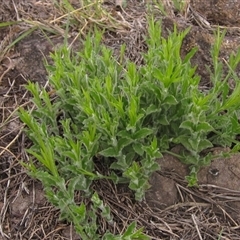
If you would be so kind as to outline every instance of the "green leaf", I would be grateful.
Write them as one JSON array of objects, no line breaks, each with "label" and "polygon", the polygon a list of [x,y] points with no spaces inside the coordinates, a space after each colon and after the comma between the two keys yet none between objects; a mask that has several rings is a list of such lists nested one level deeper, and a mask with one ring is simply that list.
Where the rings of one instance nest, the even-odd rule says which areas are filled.
[{"label": "green leaf", "polygon": [[56,186],[57,184],[57,182],[59,182],[63,181],[63,179],[59,177],[56,177],[52,175],[46,171],[41,171],[39,168],[38,170],[35,174],[34,172],[34,177],[35,177],[41,181],[43,182],[41,183],[43,183],[45,187],[49,187]]},{"label": "green leaf", "polygon": [[161,157],[162,157],[162,155],[159,150],[158,145],[158,143],[156,137],[154,137],[154,139],[152,141],[150,146],[142,146],[143,149],[149,158],[156,158],[154,159]]},{"label": "green leaf", "polygon": [[120,236],[112,235],[114,234],[108,232],[104,234],[103,239],[104,240],[122,240]]},{"label": "green leaf", "polygon": [[[129,165],[126,159],[126,155],[121,155],[123,156],[118,157],[117,162],[113,162],[110,167],[112,169],[123,171],[124,171],[129,168]],[[129,160],[132,161],[132,159],[128,159],[129,162]]]},{"label": "green leaf", "polygon": [[232,148],[231,153],[238,153],[240,150],[240,142],[239,142]]},{"label": "green leaf", "polygon": [[236,106],[240,101],[240,82],[238,82],[236,87],[235,87],[233,92],[226,101],[222,107],[221,110],[227,110],[235,105]]},{"label": "green leaf", "polygon": [[30,149],[27,150],[27,152],[34,156],[40,162],[55,176],[58,176],[58,172],[57,167],[54,160],[53,155],[53,149],[50,147],[48,146],[40,150],[40,154]]},{"label": "green leaf", "polygon": [[126,138],[132,139],[132,133],[130,133],[130,132],[126,130],[121,130],[123,131],[119,131],[117,134],[117,136],[121,137]]},{"label": "green leaf", "polygon": [[149,107],[148,105],[146,112],[145,110],[146,115],[149,115],[155,113],[160,113],[161,112],[161,108],[155,105],[151,104],[150,105]]},{"label": "green leaf", "polygon": [[194,128],[194,123],[191,121],[187,120],[183,122],[182,122],[180,126],[178,127],[180,128],[187,129],[191,132],[194,131],[195,127]]},{"label": "green leaf", "polygon": [[178,102],[176,98],[172,95],[169,95],[164,99],[163,104],[175,105],[179,103]]},{"label": "green leaf", "polygon": [[133,134],[133,138],[134,140],[138,140],[144,138],[153,133],[153,130],[149,128],[143,128],[139,130]]},{"label": "green leaf", "polygon": [[1,22],[0,24],[0,28],[9,26],[13,25],[18,24],[21,22],[19,21],[9,21],[7,22]]},{"label": "green leaf", "polygon": [[185,177],[188,183],[188,186],[191,187],[195,187],[199,184],[196,183],[198,182],[197,175],[197,171],[191,171],[191,173],[187,176]]},{"label": "green leaf", "polygon": [[166,115],[160,115],[162,116],[158,118],[158,122],[161,124],[166,126],[170,124],[170,121],[169,123],[168,119]]},{"label": "green leaf", "polygon": [[130,100],[129,107],[128,106],[128,111],[129,123],[130,121],[129,125],[129,129],[134,129],[135,132],[135,130],[138,117],[138,111],[137,113],[138,107],[138,101],[137,97],[133,97],[133,95]]},{"label": "green leaf", "polygon": [[188,140],[189,140],[190,136],[186,135],[181,135],[177,137],[178,138],[173,139],[173,142],[176,144],[182,144],[187,150],[191,151],[192,149],[192,147]]},{"label": "green leaf", "polygon": [[204,139],[200,141],[198,145],[198,152],[202,152],[201,151],[206,149],[209,148],[213,147],[213,145],[209,140],[205,139]]},{"label": "green leaf", "polygon": [[132,222],[128,227],[124,234],[123,233],[123,238],[130,237],[134,232],[136,227],[136,223],[134,222]]},{"label": "green leaf", "polygon": [[133,140],[128,138],[122,138],[120,139],[119,139],[117,143],[117,147],[119,152],[122,151],[123,148],[129,145],[133,142]]},{"label": "green leaf", "polygon": [[237,116],[235,112],[231,118],[230,116],[231,126],[232,127],[231,131],[236,134],[236,135],[240,133],[240,124]]},{"label": "green leaf", "polygon": [[99,152],[99,154],[105,157],[118,157],[118,154],[115,148],[114,147],[110,147],[108,148],[103,150]]},{"label": "green leaf", "polygon": [[190,52],[184,57],[183,63],[189,63],[190,60],[195,54],[198,50],[198,49],[199,48],[195,47],[193,48],[192,48]]},{"label": "green leaf", "polygon": [[160,69],[156,68],[154,68],[153,73],[153,77],[159,80],[162,80],[164,77],[163,73]]},{"label": "green leaf", "polygon": [[142,156],[144,152],[143,147],[142,149],[142,144],[138,143],[134,143],[132,146],[134,150],[138,155]]},{"label": "green leaf", "polygon": [[137,69],[136,64],[132,62],[129,62],[127,68],[127,81],[130,87],[134,87],[137,86],[137,85],[139,81],[139,75]]},{"label": "green leaf", "polygon": [[209,123],[205,122],[202,122],[198,124],[196,128],[196,131],[199,132],[209,132],[214,130],[214,129]]},{"label": "green leaf", "polygon": [[86,215],[86,206],[82,203],[81,202],[80,206],[71,206],[71,208],[75,214],[77,214],[81,221],[83,221],[85,219]]}]

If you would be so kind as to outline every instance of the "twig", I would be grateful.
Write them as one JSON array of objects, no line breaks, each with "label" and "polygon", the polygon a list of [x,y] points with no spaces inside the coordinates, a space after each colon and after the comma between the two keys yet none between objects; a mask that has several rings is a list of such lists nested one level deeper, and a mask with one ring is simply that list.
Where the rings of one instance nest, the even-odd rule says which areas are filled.
[{"label": "twig", "polygon": [[191,215],[191,216],[194,223],[196,229],[199,236],[200,240],[204,240],[203,239],[200,233],[197,222],[196,223],[196,218],[194,214]]}]

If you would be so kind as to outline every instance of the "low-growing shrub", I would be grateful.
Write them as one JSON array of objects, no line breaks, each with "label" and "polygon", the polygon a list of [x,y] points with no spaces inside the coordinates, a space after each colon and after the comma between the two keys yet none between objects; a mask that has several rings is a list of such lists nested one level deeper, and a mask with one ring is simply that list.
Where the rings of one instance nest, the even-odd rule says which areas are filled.
[{"label": "low-growing shrub", "polygon": [[[127,183],[130,189],[135,192],[135,199],[142,200],[145,190],[149,188],[148,180],[152,173],[159,168],[156,159],[162,157],[162,153],[169,152],[171,147],[179,143],[185,148],[179,159],[189,165],[191,170],[190,174],[187,178],[191,186],[197,183],[197,172],[201,166],[208,164],[211,160],[210,154],[204,155],[202,151],[215,145],[224,146],[231,146],[235,144],[235,150],[239,150],[239,144],[235,139],[240,131],[238,119],[239,115],[240,86],[238,77],[234,71],[240,59],[240,52],[230,56],[228,64],[228,73],[224,74],[223,65],[218,59],[220,47],[224,34],[216,33],[216,42],[212,49],[213,67],[211,78],[213,87],[205,92],[199,89],[200,77],[195,74],[196,67],[192,66],[190,60],[198,49],[192,49],[185,57],[181,57],[180,52],[183,40],[190,29],[178,33],[176,26],[166,39],[161,36],[161,24],[149,19],[149,35],[146,39],[148,49],[144,55],[144,63],[140,67],[128,60],[124,60],[124,46],[121,47],[120,64],[111,50],[101,43],[102,34],[96,30],[94,36],[88,35],[81,50],[74,53],[69,50],[68,46],[64,46],[56,51],[52,56],[54,64],[47,66],[50,85],[54,90],[55,96],[51,98],[49,93],[37,84],[29,82],[27,89],[32,93],[35,106],[34,111],[20,110],[20,118],[27,126],[26,131],[32,143],[32,147],[26,151],[33,156],[31,162],[25,165],[33,176],[42,181],[49,201],[61,210],[61,217],[72,222],[82,239],[99,239],[96,212],[100,211],[103,217],[112,222],[111,211],[91,188],[93,181],[105,178],[116,183]],[[115,236],[111,233],[106,233],[102,239],[148,239],[140,230],[135,230],[136,226],[134,222],[123,235]],[[84,197],[91,200],[91,207],[86,207],[85,203],[77,204],[74,200],[75,191],[80,191]],[[96,159],[101,162],[109,174],[105,175],[95,169]],[[231,92],[228,83],[229,79],[235,82],[236,88]],[[35,165],[33,159],[37,159],[39,163]]]}]

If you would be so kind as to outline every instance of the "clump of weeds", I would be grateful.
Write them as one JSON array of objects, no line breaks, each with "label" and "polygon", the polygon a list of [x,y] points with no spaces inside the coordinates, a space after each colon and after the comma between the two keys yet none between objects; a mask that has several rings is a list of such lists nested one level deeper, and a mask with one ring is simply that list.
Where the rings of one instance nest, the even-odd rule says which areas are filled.
[{"label": "clump of weeds", "polygon": [[[82,239],[99,239],[97,217],[100,211],[102,217],[111,223],[113,219],[110,209],[92,188],[92,183],[100,179],[107,179],[116,183],[126,183],[135,194],[136,200],[140,201],[144,196],[145,190],[149,188],[148,180],[152,173],[159,169],[156,159],[162,157],[163,153],[170,151],[171,146],[181,144],[185,150],[177,157],[190,166],[190,173],[187,177],[190,186],[197,185],[197,173],[201,166],[208,165],[213,157],[209,154],[202,154],[204,150],[211,148],[215,145],[222,146],[234,146],[233,151],[238,151],[240,145],[236,138],[240,131],[239,118],[240,82],[235,70],[240,58],[240,52],[231,55],[227,64],[229,72],[224,74],[223,63],[218,59],[221,43],[224,37],[224,33],[216,32],[216,41],[212,49],[213,70],[211,74],[212,88],[204,92],[199,88],[200,78],[195,72],[196,68],[189,62],[198,49],[192,49],[183,59],[180,55],[181,44],[189,29],[179,33],[176,28],[166,39],[161,36],[161,24],[149,18],[149,36],[145,39],[148,47],[147,53],[143,53],[144,63],[140,66],[124,58],[124,46],[121,47],[119,62],[110,49],[101,44],[102,33],[96,30],[93,37],[89,34],[85,40],[82,49],[74,53],[65,45],[52,54],[53,65],[47,65],[50,86],[54,91],[54,97],[36,83],[29,82],[27,88],[32,94],[35,107],[32,111],[20,109],[20,118],[26,125],[26,132],[33,145],[27,151],[32,157],[30,163],[24,163],[32,176],[38,179],[43,183],[46,195],[51,203],[60,209],[62,218],[72,222]],[[126,231],[117,235],[107,232],[101,239],[150,239],[133,223],[128,226]],[[98,159],[107,170],[108,175],[97,171],[95,159]],[[76,203],[74,197],[76,191],[81,192],[83,199],[89,199],[88,204],[84,201]],[[232,92],[228,83],[229,79],[235,82],[235,88]]]}]

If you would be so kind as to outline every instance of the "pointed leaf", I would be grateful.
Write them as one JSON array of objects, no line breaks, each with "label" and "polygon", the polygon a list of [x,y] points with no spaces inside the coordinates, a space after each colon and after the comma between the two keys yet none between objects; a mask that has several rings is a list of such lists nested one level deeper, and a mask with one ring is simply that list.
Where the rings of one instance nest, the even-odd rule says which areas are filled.
[{"label": "pointed leaf", "polygon": [[160,124],[165,125],[169,125],[169,121],[168,121],[167,117],[168,116],[162,115],[158,120]]},{"label": "pointed leaf", "polygon": [[120,131],[117,133],[117,136],[127,138],[132,139],[132,134],[130,133],[128,132],[130,131],[124,130]]},{"label": "pointed leaf", "polygon": [[196,128],[196,131],[201,132],[209,132],[214,130],[212,126],[208,123],[207,122],[203,122],[199,124],[198,124]]},{"label": "pointed leaf", "polygon": [[168,95],[164,100],[164,104],[175,105],[178,103],[177,99],[172,95]]},{"label": "pointed leaf", "polygon": [[136,227],[136,223],[134,222],[132,222],[128,227],[124,234],[123,235],[123,239],[126,239],[124,238],[129,237],[133,234]]},{"label": "pointed leaf", "polygon": [[123,150],[122,149],[132,143],[133,140],[128,138],[120,138],[122,139],[118,140],[117,144],[118,150],[119,152]]},{"label": "pointed leaf", "polygon": [[110,147],[106,149],[105,149],[98,153],[101,155],[105,157],[117,157],[118,155],[118,154],[115,149],[116,148]]},{"label": "pointed leaf", "polygon": [[192,149],[192,148],[188,140],[190,136],[183,135],[179,136],[175,139],[172,141],[177,144],[182,144],[186,149],[191,151]]},{"label": "pointed leaf", "polygon": [[200,152],[205,149],[213,147],[213,145],[209,140],[205,139],[201,140],[198,146],[198,151]]},{"label": "pointed leaf", "polygon": [[194,131],[194,123],[192,121],[186,120],[187,121],[182,122],[180,126],[178,127],[180,128],[187,129],[191,131],[191,132]]},{"label": "pointed leaf", "polygon": [[134,139],[136,140],[144,138],[153,133],[153,130],[148,128],[142,128],[142,129],[134,133],[133,138]]},{"label": "pointed leaf", "polygon": [[144,152],[144,149],[142,148],[142,144],[138,143],[134,143],[132,146],[134,150],[138,155],[142,156]]},{"label": "pointed leaf", "polygon": [[146,113],[146,115],[149,115],[153,113],[160,112],[161,112],[161,108],[160,108],[157,106],[152,104],[147,108]]}]

